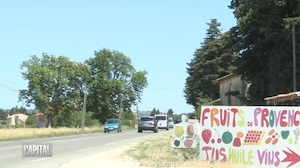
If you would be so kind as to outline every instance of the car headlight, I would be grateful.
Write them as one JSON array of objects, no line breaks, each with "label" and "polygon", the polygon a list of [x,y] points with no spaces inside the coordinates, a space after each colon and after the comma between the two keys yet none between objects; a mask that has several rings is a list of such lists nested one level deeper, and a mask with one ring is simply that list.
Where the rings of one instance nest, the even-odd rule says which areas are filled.
[{"label": "car headlight", "polygon": [[104,128],[108,128],[108,126],[104,126]]},{"label": "car headlight", "polygon": [[118,126],[114,126],[114,128],[118,128]]}]

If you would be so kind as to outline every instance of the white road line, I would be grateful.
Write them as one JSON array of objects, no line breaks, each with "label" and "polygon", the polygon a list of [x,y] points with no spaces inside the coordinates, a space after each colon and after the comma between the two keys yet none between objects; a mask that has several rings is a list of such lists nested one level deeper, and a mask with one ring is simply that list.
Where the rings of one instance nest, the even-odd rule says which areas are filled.
[{"label": "white road line", "polygon": [[30,161],[27,162],[32,163],[46,160],[50,159],[50,156],[49,158],[45,158],[37,159]]},{"label": "white road line", "polygon": [[115,144],[113,143],[109,143],[107,144],[105,145],[107,146]]},{"label": "white road line", "polygon": [[47,143],[53,143],[62,142],[66,142],[77,141],[78,140],[89,139],[89,137],[83,137],[85,138],[72,139],[66,140],[62,140],[50,141],[45,142]]},{"label": "white road line", "polygon": [[2,149],[13,148],[17,148],[22,146],[20,145],[21,146],[16,146],[4,147],[0,147],[0,151]]},{"label": "white road line", "polygon": [[78,150],[78,152],[82,152],[87,151],[92,149],[93,148],[88,148],[86,149]]}]

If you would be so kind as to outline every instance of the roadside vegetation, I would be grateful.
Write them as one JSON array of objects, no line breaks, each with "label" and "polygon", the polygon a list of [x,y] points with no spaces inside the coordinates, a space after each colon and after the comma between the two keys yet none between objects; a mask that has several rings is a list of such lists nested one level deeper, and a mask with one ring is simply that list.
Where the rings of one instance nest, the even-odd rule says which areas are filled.
[{"label": "roadside vegetation", "polygon": [[[51,137],[57,137],[62,136],[79,134],[92,133],[96,133],[103,132],[103,126],[91,127],[85,127],[83,131],[81,128],[70,128],[66,127],[52,128],[22,128],[2,126],[2,128],[0,128],[0,142],[3,141],[15,140],[30,139],[40,138]],[[123,125],[123,129],[121,130],[127,130],[132,129],[132,127],[125,125]]]},{"label": "roadside vegetation", "polygon": [[[82,123],[82,111],[75,111],[66,115],[57,115],[53,117],[52,124],[51,128],[47,128],[47,121],[46,117],[43,125],[37,126],[36,112],[29,113],[24,107],[20,108],[16,107],[8,111],[0,110],[0,114],[2,117],[0,124],[0,141],[18,140],[25,139],[30,139],[48,137],[55,137],[60,136],[80,134],[91,133],[98,133],[104,131],[103,125],[99,120],[95,118],[91,112],[86,113],[85,118],[85,124],[84,130],[81,129]],[[137,121],[134,120],[134,116],[130,113],[121,113],[122,130],[126,130],[133,129]],[[25,123],[17,125],[11,125],[7,123],[7,119],[6,121],[4,116],[16,114],[17,113],[25,114],[29,116],[28,117]]]},{"label": "roadside vegetation", "polygon": [[146,141],[142,142],[135,146],[131,149],[127,150],[123,155],[128,156],[139,162],[140,166],[151,167],[190,167],[213,168],[234,168],[238,166],[226,163],[216,163],[212,162],[208,163],[203,161],[200,161],[199,156],[199,147],[195,148],[173,148],[171,144],[172,140],[172,135],[167,134],[157,138],[150,139]]}]

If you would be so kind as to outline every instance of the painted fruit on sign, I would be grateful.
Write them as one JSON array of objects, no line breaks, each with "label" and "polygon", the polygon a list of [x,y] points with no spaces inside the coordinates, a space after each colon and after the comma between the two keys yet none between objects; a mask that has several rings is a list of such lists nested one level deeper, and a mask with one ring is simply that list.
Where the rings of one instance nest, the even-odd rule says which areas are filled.
[{"label": "painted fruit on sign", "polygon": [[187,135],[191,136],[194,135],[194,130],[193,125],[188,125],[187,128]]},{"label": "painted fruit on sign", "polygon": [[287,130],[283,131],[281,131],[281,135],[282,139],[287,139],[289,135],[290,132]]},{"label": "painted fruit on sign", "polygon": [[187,147],[192,147],[193,143],[193,140],[189,139],[187,139],[184,141],[184,145]]},{"label": "painted fruit on sign", "polygon": [[207,129],[206,129],[202,131],[202,137],[203,141],[207,144],[209,143],[212,136],[212,134],[211,130]]},{"label": "painted fruit on sign", "polygon": [[183,136],[184,132],[184,128],[181,126],[175,126],[175,135],[176,137],[180,137]]},{"label": "painted fruit on sign", "polygon": [[223,133],[222,136],[222,141],[226,144],[227,144],[231,143],[233,139],[233,135],[228,131],[227,131]]},{"label": "painted fruit on sign", "polygon": [[179,145],[180,147],[180,141],[179,140],[175,140],[174,142],[174,146],[178,147]]}]

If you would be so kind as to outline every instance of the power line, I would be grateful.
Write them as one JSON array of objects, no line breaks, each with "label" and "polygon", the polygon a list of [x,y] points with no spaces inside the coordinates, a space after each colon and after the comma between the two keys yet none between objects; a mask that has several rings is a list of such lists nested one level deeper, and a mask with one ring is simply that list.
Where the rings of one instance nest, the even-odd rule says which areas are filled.
[{"label": "power line", "polygon": [[20,92],[18,91],[17,90],[7,86],[1,83],[0,82],[0,86],[1,86],[7,89],[15,92]]},{"label": "power line", "polygon": [[10,81],[6,80],[0,79],[1,81],[10,83],[16,85],[24,87],[27,87],[23,85],[22,84]]}]

